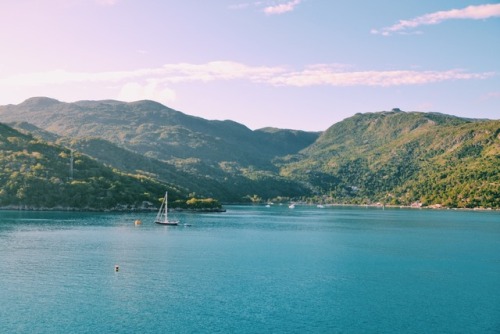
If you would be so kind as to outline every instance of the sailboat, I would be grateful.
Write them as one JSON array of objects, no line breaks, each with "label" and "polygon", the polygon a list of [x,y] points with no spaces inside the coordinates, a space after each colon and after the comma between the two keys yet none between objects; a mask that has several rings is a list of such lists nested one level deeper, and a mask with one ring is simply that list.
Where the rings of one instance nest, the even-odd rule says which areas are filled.
[{"label": "sailboat", "polygon": [[178,225],[179,222],[174,220],[168,220],[168,204],[167,199],[168,201],[168,192],[166,192],[165,195],[163,202],[156,217],[155,222],[156,224],[174,226]]}]

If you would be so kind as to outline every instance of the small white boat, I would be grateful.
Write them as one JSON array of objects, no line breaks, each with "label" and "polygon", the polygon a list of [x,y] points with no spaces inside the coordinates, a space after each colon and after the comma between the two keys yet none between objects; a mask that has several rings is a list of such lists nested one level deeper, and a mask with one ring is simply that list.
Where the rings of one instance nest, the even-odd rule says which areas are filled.
[{"label": "small white boat", "polygon": [[290,204],[289,207],[290,209],[294,209],[295,208],[295,204]]},{"label": "small white boat", "polygon": [[155,222],[156,224],[172,226],[175,226],[179,224],[179,221],[173,220],[168,220],[168,201],[167,203],[168,197],[168,192],[166,192],[165,195],[163,202],[156,217]]},{"label": "small white boat", "polygon": [[324,208],[324,205],[319,204],[318,206],[317,204],[317,208]]}]

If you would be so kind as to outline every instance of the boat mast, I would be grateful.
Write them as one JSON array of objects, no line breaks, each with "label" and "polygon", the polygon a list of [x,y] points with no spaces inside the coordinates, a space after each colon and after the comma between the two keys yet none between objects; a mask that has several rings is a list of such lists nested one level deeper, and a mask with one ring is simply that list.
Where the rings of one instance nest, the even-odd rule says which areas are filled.
[{"label": "boat mast", "polygon": [[166,223],[168,220],[168,216],[167,218],[168,212],[168,191],[166,191],[165,198],[165,204],[164,202],[165,208],[165,219]]}]

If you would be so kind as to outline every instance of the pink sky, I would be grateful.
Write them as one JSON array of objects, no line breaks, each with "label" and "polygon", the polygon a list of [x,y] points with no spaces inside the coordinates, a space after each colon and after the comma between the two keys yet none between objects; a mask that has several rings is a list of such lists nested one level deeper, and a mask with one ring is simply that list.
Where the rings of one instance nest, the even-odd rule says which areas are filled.
[{"label": "pink sky", "polygon": [[376,5],[360,1],[291,0],[287,1],[236,1],[226,0],[206,1],[46,0],[21,0],[1,3],[0,39],[2,46],[0,57],[0,105],[19,103],[32,96],[46,96],[69,102],[86,99],[155,100],[185,113],[209,119],[230,119],[254,128],[268,126],[309,130],[323,130],[335,123],[358,112],[373,112],[398,107],[404,110],[433,111],[467,117],[500,118],[499,44],[497,38],[500,32],[500,4],[475,1],[441,1],[437,3],[417,3],[410,5],[392,1],[382,1]]}]

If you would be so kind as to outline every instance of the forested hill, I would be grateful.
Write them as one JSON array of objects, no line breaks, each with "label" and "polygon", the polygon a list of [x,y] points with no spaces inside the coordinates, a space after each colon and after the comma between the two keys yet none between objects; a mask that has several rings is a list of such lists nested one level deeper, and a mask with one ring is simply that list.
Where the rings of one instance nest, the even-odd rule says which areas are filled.
[{"label": "forested hill", "polygon": [[449,207],[500,207],[500,121],[471,120],[436,113],[404,112],[394,110],[389,112],[358,114],[332,126],[312,145],[302,151],[300,156],[291,157],[282,161],[281,173],[293,179],[309,183],[321,194],[328,196],[330,201],[352,203],[370,203],[377,201],[386,204],[442,205]]},{"label": "forested hill", "polygon": [[98,101],[81,101],[73,103],[66,103],[43,97],[31,98],[20,104],[0,107],[0,121],[5,123],[14,122],[28,122],[46,131],[69,138],[79,138],[98,137],[143,155],[166,161],[181,160],[195,158],[211,162],[236,161],[243,166],[257,166],[271,169],[270,160],[275,157],[295,153],[313,143],[320,133],[287,130],[271,131],[267,130],[253,131],[241,124],[231,121],[212,121],[188,115],[152,101],[141,101],[130,103],[110,100]]},{"label": "forested hill", "polygon": [[253,131],[233,121],[211,121],[187,115],[152,101],[143,101],[128,103],[110,100],[67,103],[48,98],[30,98],[19,105],[0,106],[0,120],[44,139],[82,152],[105,164],[124,172],[152,177],[162,182],[175,184],[191,193],[204,197],[214,197],[226,202],[245,202],[255,198],[292,197],[310,194],[307,186],[280,176],[277,168],[272,162],[274,158],[289,154],[295,154],[315,141],[320,133],[269,128]]},{"label": "forested hill", "polygon": [[[467,119],[437,113],[403,112],[399,110],[357,114],[333,125],[322,133],[266,128],[253,131],[240,124],[230,121],[210,121],[187,115],[151,101],[127,103],[112,100],[65,103],[46,98],[32,98],[18,105],[0,106],[0,122],[8,122],[17,128],[60,146],[62,151],[69,152],[68,147],[89,157],[91,162],[107,166],[118,175],[127,175],[133,178],[169,186],[185,196],[192,192],[202,197],[214,197],[227,203],[298,200],[327,203],[381,204],[475,208],[500,208],[500,121]],[[33,160],[25,162],[26,166],[37,161]],[[26,174],[26,167],[18,173]],[[22,144],[17,147],[22,152]]]},{"label": "forested hill", "polygon": [[67,209],[100,210],[113,209],[117,210],[134,209],[141,209],[159,206],[159,197],[168,189],[172,195],[173,199],[180,198],[181,191],[175,187],[143,176],[125,174],[107,167],[88,157],[79,153],[74,153],[74,167],[71,172],[70,165],[71,155],[70,150],[62,147],[51,145],[19,132],[1,123],[0,126],[0,208],[29,209]]}]

